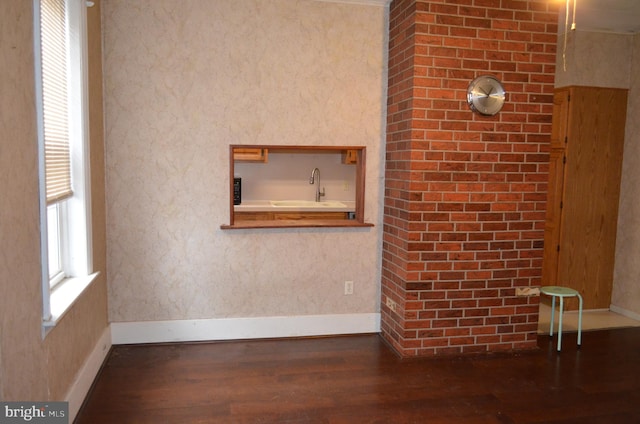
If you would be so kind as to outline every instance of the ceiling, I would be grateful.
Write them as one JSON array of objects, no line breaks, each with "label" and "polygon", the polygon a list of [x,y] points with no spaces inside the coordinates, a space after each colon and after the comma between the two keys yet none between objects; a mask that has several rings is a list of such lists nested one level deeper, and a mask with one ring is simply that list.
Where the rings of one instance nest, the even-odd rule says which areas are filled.
[{"label": "ceiling", "polygon": [[[576,29],[586,31],[612,32],[619,33],[640,33],[640,0],[569,0],[571,13],[573,1],[576,5]],[[567,1],[561,0],[564,5]],[[569,21],[573,18],[570,14]]]}]

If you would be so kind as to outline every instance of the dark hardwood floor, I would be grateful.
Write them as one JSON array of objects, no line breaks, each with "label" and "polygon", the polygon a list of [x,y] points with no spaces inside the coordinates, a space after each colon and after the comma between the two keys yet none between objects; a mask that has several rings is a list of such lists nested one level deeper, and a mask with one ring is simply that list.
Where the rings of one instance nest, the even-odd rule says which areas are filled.
[{"label": "dark hardwood floor", "polygon": [[564,423],[640,423],[640,328],[584,332],[582,349],[576,350],[576,334],[563,335],[563,352],[557,355],[554,342],[544,335],[539,338],[539,350],[522,353],[446,358],[399,359],[377,335],[308,339],[243,341],[214,343],[114,346],[76,422],[84,424],[117,423],[460,423]]}]

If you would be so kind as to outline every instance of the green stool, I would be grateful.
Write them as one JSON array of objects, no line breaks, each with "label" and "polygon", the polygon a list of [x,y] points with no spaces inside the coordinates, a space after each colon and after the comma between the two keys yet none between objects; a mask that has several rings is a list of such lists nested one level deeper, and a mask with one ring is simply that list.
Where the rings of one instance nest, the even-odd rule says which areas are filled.
[{"label": "green stool", "polygon": [[583,299],[579,292],[571,288],[558,286],[544,286],[539,289],[541,293],[552,297],[552,301],[550,325],[550,337],[553,337],[553,331],[555,307],[556,297],[560,299],[559,321],[557,351],[561,352],[562,325],[564,301],[564,298],[573,297],[578,297],[579,301],[578,329],[577,344],[579,350],[581,343],[581,333],[582,319]]}]

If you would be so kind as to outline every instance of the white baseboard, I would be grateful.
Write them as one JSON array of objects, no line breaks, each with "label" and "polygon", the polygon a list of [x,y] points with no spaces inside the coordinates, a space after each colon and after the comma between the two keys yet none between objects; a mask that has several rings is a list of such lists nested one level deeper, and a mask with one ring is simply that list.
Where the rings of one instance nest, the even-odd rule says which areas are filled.
[{"label": "white baseboard", "polygon": [[111,334],[110,327],[106,327],[97,343],[78,373],[74,382],[65,397],[65,401],[69,402],[69,422],[74,422],[75,419],[111,347]]},{"label": "white baseboard", "polygon": [[268,317],[155,321],[131,322],[111,322],[111,340],[114,345],[125,344],[202,341],[294,337],[370,333],[376,333],[380,331],[380,313],[365,313],[363,314],[350,314]]},{"label": "white baseboard", "polygon": [[638,321],[640,321],[640,314],[618,307],[614,305],[610,305],[610,309],[611,311],[631,319]]}]

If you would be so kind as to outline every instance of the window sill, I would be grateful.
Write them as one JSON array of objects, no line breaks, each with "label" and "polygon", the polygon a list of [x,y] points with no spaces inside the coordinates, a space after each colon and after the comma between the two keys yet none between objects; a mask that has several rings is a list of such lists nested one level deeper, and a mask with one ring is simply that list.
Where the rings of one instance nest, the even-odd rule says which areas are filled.
[{"label": "window sill", "polygon": [[342,228],[365,227],[373,227],[374,225],[370,223],[362,223],[355,220],[331,220],[309,219],[303,220],[275,220],[237,221],[231,225],[221,225],[220,228],[224,230],[239,229],[272,228],[321,228],[338,227]]},{"label": "window sill", "polygon": [[50,303],[51,315],[49,319],[43,321],[43,326],[45,334],[57,325],[57,324],[85,290],[87,289],[100,273],[98,272],[82,277],[67,278],[57,285],[52,291],[50,297]]}]

